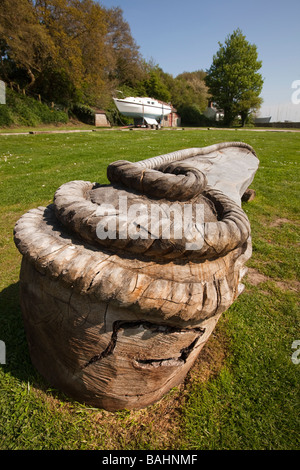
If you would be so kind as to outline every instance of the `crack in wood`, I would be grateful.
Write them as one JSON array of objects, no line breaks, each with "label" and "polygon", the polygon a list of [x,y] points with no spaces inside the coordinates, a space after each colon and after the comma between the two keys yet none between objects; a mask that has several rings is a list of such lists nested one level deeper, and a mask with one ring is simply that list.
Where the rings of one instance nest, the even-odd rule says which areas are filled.
[{"label": "crack in wood", "polygon": [[137,363],[146,365],[147,364],[154,365],[152,364],[161,365],[166,364],[171,361],[173,366],[175,361],[178,363],[186,362],[187,359],[192,350],[195,346],[198,340],[205,332],[205,328],[198,327],[194,328],[180,328],[167,325],[160,325],[152,323],[148,321],[140,320],[142,321],[118,321],[113,322],[113,331],[108,346],[100,353],[94,356],[84,364],[83,369],[100,360],[112,354],[116,346],[117,342],[118,332],[122,329],[136,328],[142,325],[144,329],[148,329],[155,333],[155,332],[165,334],[177,333],[192,332],[198,333],[198,335],[190,345],[181,349],[179,357],[176,357],[164,359],[149,359],[151,360],[136,359]]},{"label": "crack in wood", "polygon": [[107,314],[109,306],[109,304],[107,303],[105,308],[104,317],[104,329],[105,333],[107,331],[107,327],[106,323],[107,319]]},{"label": "crack in wood", "polygon": [[180,350],[180,355],[177,357],[173,357],[162,359],[136,359],[136,363],[143,366],[151,366],[153,367],[170,365],[168,366],[177,366],[183,364],[181,363],[186,363],[186,361],[194,348],[199,338],[203,333],[199,334],[190,345]]}]

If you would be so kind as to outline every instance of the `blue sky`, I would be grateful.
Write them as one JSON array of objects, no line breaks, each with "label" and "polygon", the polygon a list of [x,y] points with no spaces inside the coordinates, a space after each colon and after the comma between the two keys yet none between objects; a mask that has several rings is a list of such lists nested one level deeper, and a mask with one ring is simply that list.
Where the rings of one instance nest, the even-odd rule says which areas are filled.
[{"label": "blue sky", "polygon": [[[261,73],[264,79],[264,87],[261,95],[264,100],[260,114],[265,116],[272,115],[272,121],[281,120],[300,120],[300,104],[292,103],[292,95],[296,90],[292,88],[292,83],[300,79],[300,0],[294,0],[226,0],[148,0],[100,0],[100,4],[106,7],[119,6],[123,11],[123,17],[129,23],[132,35],[140,49],[142,56],[147,60],[151,59],[166,72],[176,76],[185,71],[190,72],[201,69],[206,70],[211,66],[213,56],[219,48],[219,42],[223,43],[227,35],[240,28],[248,41],[257,46],[258,56],[262,63]],[[300,98],[300,82],[298,82],[299,92],[296,96]]]}]

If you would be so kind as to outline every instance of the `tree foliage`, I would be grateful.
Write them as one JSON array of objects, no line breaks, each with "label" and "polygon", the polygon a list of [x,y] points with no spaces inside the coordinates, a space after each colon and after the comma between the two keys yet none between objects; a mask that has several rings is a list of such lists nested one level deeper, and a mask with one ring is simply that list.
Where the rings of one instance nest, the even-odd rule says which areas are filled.
[{"label": "tree foliage", "polygon": [[76,100],[90,101],[96,99],[98,92],[103,92],[105,81],[103,74],[103,70],[107,62],[105,55],[105,36],[106,32],[105,13],[99,5],[89,0],[36,0],[35,8],[40,22],[55,45],[55,53],[52,58],[43,69],[38,81],[38,91],[49,99],[70,102]]},{"label": "tree foliage", "polygon": [[263,79],[261,75],[258,71],[261,68],[262,62],[258,60],[257,45],[251,45],[242,33],[240,29],[238,29],[226,38],[224,45],[219,43],[220,48],[214,56],[212,64],[206,75],[205,81],[214,100],[218,107],[224,110],[224,123],[230,125],[238,114],[241,115],[243,123],[251,110],[258,109],[263,100],[258,96],[261,92],[263,84]]},{"label": "tree foliage", "polygon": [[141,58],[137,46],[132,38],[129,26],[123,19],[121,9],[107,9],[92,0],[1,0],[0,7],[1,26],[0,31],[1,61],[1,74],[6,81],[18,81],[22,75],[22,84],[41,94],[47,99],[66,103],[80,101],[100,106],[106,104],[113,87],[118,83],[135,83],[142,75]]},{"label": "tree foliage", "polygon": [[132,35],[129,24],[124,20],[122,11],[119,7],[106,8],[95,0],[0,0],[0,76],[2,80],[13,83],[31,93],[40,95],[44,101],[54,102],[74,110],[74,105],[100,107],[110,111],[114,109],[112,98],[119,89],[126,95],[139,96],[148,96],[170,103],[184,115],[197,117],[194,123],[199,122],[199,114],[205,109],[208,99],[208,91],[204,80],[206,73],[201,70],[194,72],[185,72],[175,77],[165,72],[156,64],[144,60]]},{"label": "tree foliage", "polygon": [[19,69],[23,70],[23,83],[27,80],[29,87],[33,85],[37,76],[42,70],[49,58],[54,55],[55,50],[54,43],[44,27],[38,20],[36,12],[30,0],[1,0],[0,7],[0,24],[1,58],[1,75],[5,78],[9,78],[14,75],[21,76],[17,73]]},{"label": "tree foliage", "polygon": [[207,87],[205,83],[205,79],[206,73],[202,70],[191,72],[185,72],[181,74],[176,77],[179,84],[183,85],[181,97],[181,101],[178,106],[186,105],[190,106],[195,105],[202,111],[206,109],[209,97],[208,91]]},{"label": "tree foliage", "polygon": [[139,48],[136,43],[131,34],[130,27],[128,23],[123,18],[123,11],[118,7],[110,9],[106,12],[107,30],[106,46],[107,52],[107,66],[109,73],[109,79],[114,81],[117,85],[135,86],[138,82],[144,78],[144,67],[143,60],[139,52]]}]

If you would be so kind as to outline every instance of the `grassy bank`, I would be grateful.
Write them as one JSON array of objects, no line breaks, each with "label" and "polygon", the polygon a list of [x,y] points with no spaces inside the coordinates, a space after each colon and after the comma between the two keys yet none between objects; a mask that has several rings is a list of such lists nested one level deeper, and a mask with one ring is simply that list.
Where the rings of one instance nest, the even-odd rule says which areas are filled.
[{"label": "grassy bank", "polygon": [[7,88],[6,93],[6,105],[0,105],[0,128],[7,128],[21,126],[27,127],[30,126],[37,126],[47,124],[58,124],[67,123],[69,119],[67,114],[64,111],[49,107],[48,105],[37,100],[29,96],[27,96]]},{"label": "grassy bank", "polygon": [[[293,341],[300,340],[299,317],[299,184],[300,134],[294,133],[206,130],[171,130],[136,132],[114,130],[87,133],[44,135],[0,136],[0,269],[0,339],[6,344],[6,365],[0,365],[0,449],[272,449],[299,449],[299,386],[300,364],[292,363]],[[244,141],[253,146],[260,160],[260,167],[251,186],[256,192],[256,199],[242,205],[252,223],[253,255],[248,263],[249,272],[245,280],[246,290],[222,317],[208,343],[183,384],[174,389],[156,404],[143,410],[112,413],[88,407],[73,401],[48,385],[34,369],[30,361],[18,299],[18,280],[21,257],[14,245],[12,234],[15,222],[28,209],[51,203],[56,188],[68,181],[78,179],[106,183],[106,164],[118,159],[138,160],[184,148],[204,146],[219,142],[235,140]]]}]

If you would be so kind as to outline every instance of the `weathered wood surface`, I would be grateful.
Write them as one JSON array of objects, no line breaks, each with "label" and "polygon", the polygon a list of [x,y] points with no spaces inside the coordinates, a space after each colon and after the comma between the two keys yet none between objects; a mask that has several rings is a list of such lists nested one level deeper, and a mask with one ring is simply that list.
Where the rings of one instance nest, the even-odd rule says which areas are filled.
[{"label": "weathered wood surface", "polygon": [[184,162],[204,173],[206,177],[208,186],[220,191],[234,201],[237,205],[241,206],[241,197],[252,182],[259,165],[259,161],[253,148],[248,144],[241,142],[224,142],[206,147],[186,149],[162,155],[138,162],[136,163],[143,168],[154,168],[164,170],[169,163]]},{"label": "weathered wood surface", "polygon": [[[222,313],[232,304],[243,289],[241,281],[246,271],[245,264],[251,255],[250,223],[239,205],[220,190],[210,187],[207,173],[199,169],[186,158],[188,151],[182,151],[181,156],[151,159],[134,164],[127,162],[116,162],[108,167],[108,176],[112,184],[103,186],[84,181],[75,181],[65,184],[57,190],[52,205],[31,210],[22,216],[16,224],[14,233],[16,245],[23,256],[20,276],[21,304],[32,362],[43,376],[54,386],[80,401],[110,410],[145,407],[158,400],[171,388],[182,381],[209,337]],[[176,201],[178,210],[188,202],[194,208],[191,217],[194,221],[196,203],[204,206],[204,218],[201,231],[195,229],[196,250],[185,249],[190,238],[173,239],[155,238],[98,239],[99,224],[106,224],[117,216],[122,216],[118,202],[120,195],[126,196],[129,208],[134,204],[152,205],[165,203],[167,208]],[[256,156],[249,146],[227,143],[213,148],[197,149],[201,158],[217,151],[236,152],[240,149],[242,156],[249,155],[248,167]],[[252,170],[244,175],[244,182],[253,179],[254,164]],[[245,188],[239,175],[237,184],[239,195]],[[151,216],[144,224],[143,230],[150,232]],[[103,204],[110,204],[116,210],[103,212]],[[136,221],[133,216],[126,219],[127,226]],[[188,154],[196,159],[194,150]],[[178,163],[171,163],[173,157]]]}]

